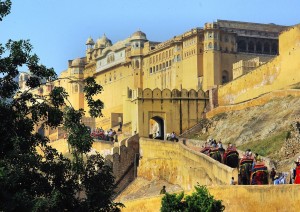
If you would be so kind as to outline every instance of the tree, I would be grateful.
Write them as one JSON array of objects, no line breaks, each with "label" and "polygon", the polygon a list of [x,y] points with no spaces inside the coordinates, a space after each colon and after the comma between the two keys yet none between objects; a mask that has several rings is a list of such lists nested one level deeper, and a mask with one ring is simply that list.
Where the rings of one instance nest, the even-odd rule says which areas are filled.
[{"label": "tree", "polygon": [[222,205],[222,201],[220,200],[215,200],[213,196],[209,194],[209,192],[205,186],[200,186],[198,185],[194,187],[196,191],[191,194],[193,195],[187,195],[183,201],[184,194],[183,192],[177,195],[175,194],[170,194],[166,193],[166,194],[162,199],[162,204],[161,211],[164,212],[171,211],[175,211],[179,212],[184,211],[188,212],[191,211],[215,212],[219,212],[224,211],[225,207],[226,206]]},{"label": "tree", "polygon": [[[82,122],[83,110],[75,110],[68,102],[68,95],[62,87],[56,87],[46,96],[33,95],[32,90],[42,87],[45,79],[48,84],[57,80],[57,76],[53,69],[40,64],[38,56],[32,53],[32,45],[27,40],[14,41],[10,40],[4,45],[0,44],[0,211],[118,211],[122,204],[113,202],[112,198],[114,193],[114,179],[111,169],[105,162],[103,157],[98,154],[89,157],[85,163],[82,156],[89,151],[93,141],[86,126]],[[55,128],[62,125],[69,134],[68,141],[71,147],[74,160],[68,159],[47,144],[50,140],[46,137],[34,132],[34,126],[39,125],[50,128]],[[91,117],[100,117],[103,104],[100,100],[94,100],[93,96],[101,92],[102,88],[93,78],[87,78],[85,82],[85,94],[90,110]],[[18,83],[14,80],[19,74],[20,66],[26,66],[32,75],[25,84],[30,88],[23,92],[19,91]],[[11,0],[0,1],[0,22],[11,11]],[[41,150],[42,154],[37,153],[37,149]]]}]

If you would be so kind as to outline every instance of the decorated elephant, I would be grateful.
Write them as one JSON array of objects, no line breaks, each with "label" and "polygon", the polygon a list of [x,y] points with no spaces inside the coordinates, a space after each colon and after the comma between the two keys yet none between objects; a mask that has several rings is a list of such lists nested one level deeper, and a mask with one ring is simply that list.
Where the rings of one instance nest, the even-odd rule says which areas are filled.
[{"label": "decorated elephant", "polygon": [[251,173],[250,180],[250,184],[253,185],[264,185],[268,184],[269,176],[268,170],[264,163],[257,163],[253,168]]},{"label": "decorated elephant", "polygon": [[239,184],[244,185],[250,185],[250,179],[252,166],[253,162],[253,158],[243,158],[240,160],[239,169]]},{"label": "decorated elephant", "polygon": [[233,168],[237,168],[239,164],[239,153],[235,150],[237,149],[227,149],[224,154],[223,157],[224,164],[225,164],[230,167]]},{"label": "decorated elephant", "polygon": [[211,150],[210,148],[209,155],[210,157],[220,162],[222,162],[222,159],[221,154],[218,148],[212,148]]}]

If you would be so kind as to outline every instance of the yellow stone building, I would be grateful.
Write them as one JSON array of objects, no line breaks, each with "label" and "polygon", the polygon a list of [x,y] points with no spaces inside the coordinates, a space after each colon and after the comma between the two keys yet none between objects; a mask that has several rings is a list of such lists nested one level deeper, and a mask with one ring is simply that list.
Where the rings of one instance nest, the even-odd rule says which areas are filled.
[{"label": "yellow stone building", "polygon": [[62,72],[59,80],[54,84],[64,87],[70,95],[69,100],[76,109],[83,108],[87,111],[88,107],[83,97],[82,82],[87,76],[94,76],[97,83],[103,86],[103,92],[98,96],[104,103],[103,117],[95,120],[86,116],[84,122],[92,128],[99,127],[106,129],[117,126],[120,122],[131,127],[131,133],[137,132],[144,136],[150,134],[153,122],[158,122],[161,138],[165,138],[167,133],[175,131],[178,135],[198,122],[207,106],[208,91],[219,85],[226,84],[234,78],[234,73],[239,73],[239,76],[250,71],[244,67],[239,67],[239,63],[244,64],[248,61],[268,62],[278,54],[278,37],[280,32],[286,29],[286,27],[273,24],[263,24],[221,20],[211,23],[206,23],[203,28],[195,28],[163,42],[155,42],[149,41],[145,33],[141,31],[137,31],[125,39],[113,44],[105,35],[95,41],[89,37],[86,43],[87,49],[84,57],[69,61],[68,69]]}]

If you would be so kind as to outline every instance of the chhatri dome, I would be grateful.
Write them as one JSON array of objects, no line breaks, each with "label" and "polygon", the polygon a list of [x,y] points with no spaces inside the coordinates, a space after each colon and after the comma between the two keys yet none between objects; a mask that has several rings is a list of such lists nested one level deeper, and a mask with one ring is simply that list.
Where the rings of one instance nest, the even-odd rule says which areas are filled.
[{"label": "chhatri dome", "polygon": [[96,46],[99,48],[103,48],[107,47],[112,46],[112,44],[111,40],[107,38],[105,34],[100,38],[98,38],[96,42]]},{"label": "chhatri dome", "polygon": [[90,37],[89,37],[86,42],[86,45],[94,45],[95,44],[93,39]]},{"label": "chhatri dome", "polygon": [[77,58],[73,60],[71,64],[72,67],[76,67],[84,65],[84,60],[80,58]]},{"label": "chhatri dome", "polygon": [[130,38],[132,39],[130,40],[147,40],[146,35],[145,33],[139,30],[137,31],[136,32],[132,34]]}]

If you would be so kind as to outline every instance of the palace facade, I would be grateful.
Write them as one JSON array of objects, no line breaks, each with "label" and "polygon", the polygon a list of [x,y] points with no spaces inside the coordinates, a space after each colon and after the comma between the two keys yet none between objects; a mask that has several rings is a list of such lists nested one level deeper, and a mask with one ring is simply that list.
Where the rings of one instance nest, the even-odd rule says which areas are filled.
[{"label": "palace facade", "polygon": [[195,28],[163,42],[154,42],[149,40],[144,32],[138,31],[127,38],[113,44],[105,35],[95,41],[91,37],[87,40],[85,57],[69,60],[68,69],[62,72],[59,81],[55,82],[55,85],[63,86],[70,95],[69,100],[76,109],[83,108],[87,111],[88,106],[83,97],[83,80],[89,76],[95,77],[97,83],[103,86],[103,92],[98,96],[104,103],[103,117],[95,120],[89,117],[85,117],[84,122],[92,128],[99,127],[106,129],[116,126],[121,122],[131,126],[132,131],[146,135],[150,133],[153,121],[158,123],[160,131],[165,133],[175,131],[179,134],[198,122],[203,112],[207,106],[208,91],[216,87],[227,83],[247,73],[274,58],[278,53],[278,39],[280,32],[288,27],[272,24],[264,24],[221,20],[211,23],[206,23],[203,28]]}]

